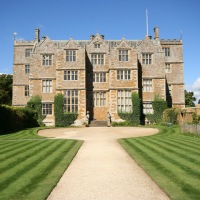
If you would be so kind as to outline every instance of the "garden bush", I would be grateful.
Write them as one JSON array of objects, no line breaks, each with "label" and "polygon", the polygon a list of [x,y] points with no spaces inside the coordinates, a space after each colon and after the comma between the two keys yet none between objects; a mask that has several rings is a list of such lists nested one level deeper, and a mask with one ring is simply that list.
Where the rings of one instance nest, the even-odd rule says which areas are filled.
[{"label": "garden bush", "polygon": [[55,122],[55,126],[58,127],[62,127],[69,126],[74,123],[74,122],[76,119],[78,115],[79,114],[73,113],[64,113],[64,95],[62,94],[57,94],[54,98],[54,106]]},{"label": "garden bush", "polygon": [[39,126],[37,122],[37,114],[36,112],[26,108],[15,108],[10,106],[0,105],[0,114],[1,112],[0,119],[0,127],[1,133],[10,132],[8,131],[18,130],[26,128],[35,127]]}]

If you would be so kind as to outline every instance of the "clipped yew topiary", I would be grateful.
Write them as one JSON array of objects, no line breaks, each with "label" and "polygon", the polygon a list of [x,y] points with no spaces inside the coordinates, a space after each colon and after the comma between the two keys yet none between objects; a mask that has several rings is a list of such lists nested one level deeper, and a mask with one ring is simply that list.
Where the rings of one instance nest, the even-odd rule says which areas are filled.
[{"label": "clipped yew topiary", "polygon": [[54,108],[55,122],[55,126],[57,127],[61,127],[66,126],[66,121],[64,115],[64,95],[62,94],[57,94],[56,96],[55,94],[54,101]]},{"label": "clipped yew topiary", "polygon": [[40,126],[44,126],[43,119],[47,116],[42,115],[42,100],[40,96],[36,95],[37,96],[32,96],[30,100],[27,103],[26,108],[29,109],[30,109],[36,112],[37,114],[37,121]]},{"label": "clipped yew topiary", "polygon": [[78,115],[79,114],[73,113],[64,113],[64,95],[62,94],[57,94],[54,98],[54,108],[55,122],[55,126],[58,127],[63,127],[68,126],[72,124],[73,124],[76,119]]},{"label": "clipped yew topiary", "polygon": [[141,100],[138,93],[134,92],[133,91],[131,95],[132,105],[132,112],[133,112],[132,116],[132,120],[134,124],[138,125],[140,124],[141,112]]}]

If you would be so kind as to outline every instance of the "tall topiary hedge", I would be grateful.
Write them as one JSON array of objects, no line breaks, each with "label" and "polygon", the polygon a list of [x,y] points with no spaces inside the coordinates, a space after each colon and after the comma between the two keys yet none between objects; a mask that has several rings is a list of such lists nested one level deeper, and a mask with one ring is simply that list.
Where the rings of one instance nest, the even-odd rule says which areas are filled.
[{"label": "tall topiary hedge", "polygon": [[27,104],[26,108],[34,110],[37,114],[37,119],[38,123],[40,126],[44,126],[43,119],[46,117],[42,115],[42,102],[41,97],[37,95],[38,96],[32,96],[30,100],[27,103]]},{"label": "tall topiary hedge", "polygon": [[60,127],[65,126],[64,111],[64,95],[62,94],[57,94],[56,96],[55,94],[54,101],[54,109],[55,121],[55,125],[56,127]]},{"label": "tall topiary hedge", "polygon": [[54,98],[54,108],[55,122],[55,126],[58,127],[63,127],[68,126],[72,124],[73,124],[76,119],[78,115],[79,114],[73,113],[64,113],[64,95],[62,94],[57,94]]},{"label": "tall topiary hedge", "polygon": [[131,95],[132,105],[132,110],[133,114],[132,116],[132,120],[134,124],[138,125],[140,124],[141,112],[141,101],[138,93],[134,92],[133,91]]}]

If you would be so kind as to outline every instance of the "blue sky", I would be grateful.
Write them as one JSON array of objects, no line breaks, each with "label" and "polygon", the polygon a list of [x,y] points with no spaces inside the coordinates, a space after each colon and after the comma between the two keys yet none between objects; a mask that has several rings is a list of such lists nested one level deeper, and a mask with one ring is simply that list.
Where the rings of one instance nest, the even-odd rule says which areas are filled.
[{"label": "blue sky", "polygon": [[165,1],[159,0],[104,0],[97,1],[93,0],[41,0],[0,0],[0,73],[8,73],[12,74],[13,56],[13,33],[17,32],[17,40],[34,40],[34,29],[39,28],[42,36],[48,35],[49,38],[55,40],[67,40],[71,35],[74,40],[87,40],[91,34],[104,34],[106,39],[121,39],[123,35],[128,39],[143,39],[146,34],[146,9],[148,9],[149,35],[153,35],[153,27],[158,26],[160,30],[160,39],[180,39],[182,31],[182,36],[184,47],[184,80],[186,89],[194,91],[197,98],[200,98],[200,64],[199,60],[200,38],[200,0],[169,0]]}]

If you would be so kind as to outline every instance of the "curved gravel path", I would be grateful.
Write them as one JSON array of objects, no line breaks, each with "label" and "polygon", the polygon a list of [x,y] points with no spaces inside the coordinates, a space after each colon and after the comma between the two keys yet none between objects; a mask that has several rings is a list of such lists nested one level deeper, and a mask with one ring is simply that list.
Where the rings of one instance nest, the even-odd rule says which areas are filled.
[{"label": "curved gravel path", "polygon": [[137,164],[125,151],[116,140],[120,138],[133,137],[156,134],[157,130],[148,128],[122,127],[91,127],[89,128],[76,128],[48,129],[39,131],[39,135],[50,137],[74,139],[84,140],[85,141],[74,159],[58,183],[49,196],[47,200],[165,200],[169,199],[167,196]]}]

